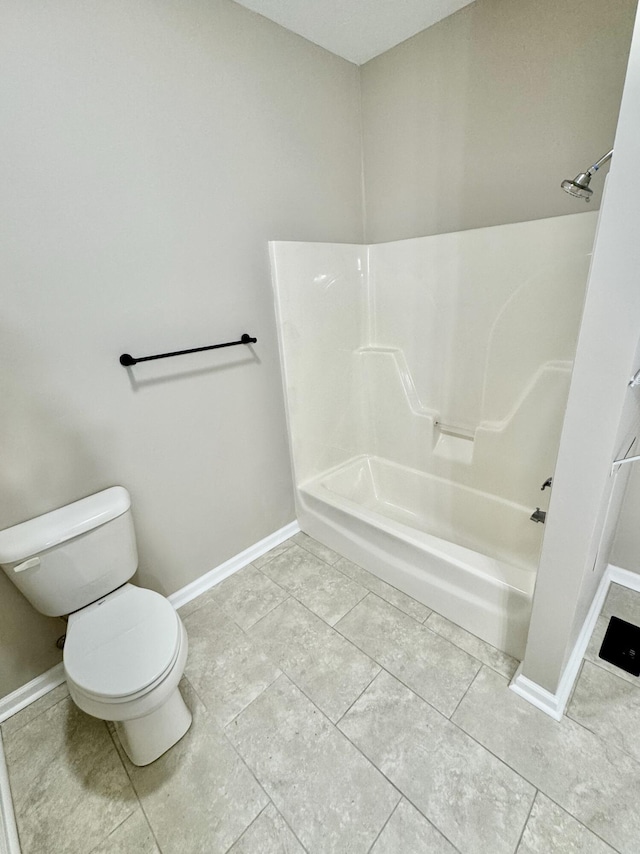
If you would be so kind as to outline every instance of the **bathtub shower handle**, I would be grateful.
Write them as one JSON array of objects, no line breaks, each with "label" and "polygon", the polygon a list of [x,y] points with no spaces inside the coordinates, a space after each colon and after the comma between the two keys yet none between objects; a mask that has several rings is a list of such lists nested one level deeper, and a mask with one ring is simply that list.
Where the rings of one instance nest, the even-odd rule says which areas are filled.
[{"label": "bathtub shower handle", "polygon": [[553,480],[551,476],[545,480],[541,487],[541,491],[544,491],[547,487],[551,488]]}]

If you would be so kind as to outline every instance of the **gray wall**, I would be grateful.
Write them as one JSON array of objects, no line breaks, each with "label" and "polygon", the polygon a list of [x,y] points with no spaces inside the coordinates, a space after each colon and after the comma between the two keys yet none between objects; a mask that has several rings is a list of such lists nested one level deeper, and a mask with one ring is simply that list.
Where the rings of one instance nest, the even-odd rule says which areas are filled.
[{"label": "gray wall", "polygon": [[[2,220],[2,310],[0,316],[0,529],[119,482],[131,490],[140,551],[140,583],[169,594],[294,519],[294,515],[267,249],[268,239],[361,241],[359,75],[357,67],[226,0],[114,0],[98,4],[69,0],[52,3],[15,1],[3,4],[1,34],[3,155],[0,161]],[[53,641],[65,628],[36,614],[0,572],[0,696],[59,661]],[[254,356],[239,348],[143,365],[128,372],[117,363],[120,352],[143,354],[230,340],[245,330],[259,337]]]},{"label": "gray wall", "polygon": [[[512,0],[479,0],[361,67],[367,242],[377,242],[567,214],[583,209],[584,204],[559,191],[559,181],[580,172],[611,147],[615,131],[637,0]],[[595,180],[594,208],[599,205],[602,180]]]}]

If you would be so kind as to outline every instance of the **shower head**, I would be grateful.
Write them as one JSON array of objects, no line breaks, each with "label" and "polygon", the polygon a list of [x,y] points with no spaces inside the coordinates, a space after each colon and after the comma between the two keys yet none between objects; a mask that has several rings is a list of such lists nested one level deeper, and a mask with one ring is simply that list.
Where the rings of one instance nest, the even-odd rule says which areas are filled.
[{"label": "shower head", "polygon": [[561,188],[566,192],[574,197],[583,199],[587,202],[589,202],[593,192],[589,185],[592,176],[602,165],[610,160],[613,153],[613,149],[602,157],[585,172],[578,174],[573,180],[565,179],[561,184]]},{"label": "shower head", "polygon": [[589,173],[581,173],[572,180],[565,179],[561,184],[561,188],[567,193],[577,198],[582,198],[588,203],[593,192],[589,185],[591,177]]}]

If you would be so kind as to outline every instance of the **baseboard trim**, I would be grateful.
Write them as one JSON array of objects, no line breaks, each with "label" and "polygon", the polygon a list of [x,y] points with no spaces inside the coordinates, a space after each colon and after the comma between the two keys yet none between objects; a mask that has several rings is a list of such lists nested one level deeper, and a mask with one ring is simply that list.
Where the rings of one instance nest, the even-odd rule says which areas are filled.
[{"label": "baseboard trim", "polygon": [[640,593],[640,574],[614,565],[609,565],[610,577],[610,583],[616,583]]},{"label": "baseboard trim", "polygon": [[300,531],[300,527],[297,521],[294,521],[246,549],[184,587],[167,597],[176,609],[186,604],[250,563]]},{"label": "baseboard trim", "polygon": [[20,847],[10,787],[1,733],[0,735],[0,854],[20,854]]},{"label": "baseboard trim", "polygon": [[63,665],[59,663],[49,670],[4,697],[0,701],[0,723],[8,719],[52,690],[62,684],[65,680]]},{"label": "baseboard trim", "polygon": [[563,711],[559,705],[559,700],[558,696],[551,693],[522,674],[522,664],[520,664],[510,684],[510,689],[534,706],[553,718],[558,721],[562,719]]},{"label": "baseboard trim", "polygon": [[555,694],[548,691],[522,674],[522,663],[518,669],[509,687],[517,694],[556,720],[561,720],[572,692],[585,653],[611,584],[616,583],[640,592],[640,574],[635,573],[610,564],[606,568],[573,649],[569,657]]}]

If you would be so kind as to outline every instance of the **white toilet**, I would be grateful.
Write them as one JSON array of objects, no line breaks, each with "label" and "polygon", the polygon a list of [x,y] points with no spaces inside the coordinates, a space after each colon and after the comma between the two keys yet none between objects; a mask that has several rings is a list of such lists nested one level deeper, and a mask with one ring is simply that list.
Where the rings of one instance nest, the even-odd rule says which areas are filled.
[{"label": "white toilet", "polygon": [[116,486],[0,532],[0,565],[37,611],[49,616],[69,615],[63,658],[70,696],[82,710],[100,719],[114,721],[122,744],[133,764],[148,765],[174,745],[188,731],[192,717],[177,687],[185,669],[188,647],[186,631],[172,604],[159,593],[127,583],[137,569],[137,553],[129,493],[122,487]]}]

